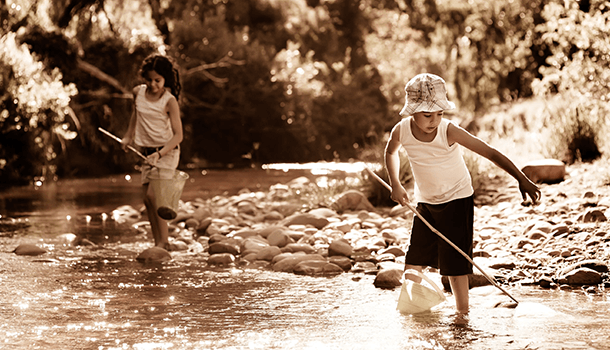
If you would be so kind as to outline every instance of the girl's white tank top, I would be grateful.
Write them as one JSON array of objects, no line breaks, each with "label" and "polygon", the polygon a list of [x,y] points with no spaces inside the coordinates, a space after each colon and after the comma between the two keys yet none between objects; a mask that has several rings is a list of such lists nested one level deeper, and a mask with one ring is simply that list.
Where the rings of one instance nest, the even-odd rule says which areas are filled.
[{"label": "girl's white tank top", "polygon": [[438,128],[435,138],[430,142],[423,142],[416,139],[413,135],[411,128],[411,116],[400,121],[400,141],[408,156],[410,163],[415,183],[415,201],[432,204],[441,204],[456,199],[470,197],[474,192],[470,175],[463,158],[462,151],[458,144],[449,145],[447,139],[447,131],[450,121],[443,118]]},{"label": "girl's white tank top", "polygon": [[155,101],[148,100],[145,95],[146,89],[146,85],[141,85],[138,90],[135,100],[135,104],[137,116],[134,141],[137,146],[144,147],[163,147],[173,136],[170,119],[165,110],[169,99],[173,96],[169,91],[165,91],[159,100]]}]

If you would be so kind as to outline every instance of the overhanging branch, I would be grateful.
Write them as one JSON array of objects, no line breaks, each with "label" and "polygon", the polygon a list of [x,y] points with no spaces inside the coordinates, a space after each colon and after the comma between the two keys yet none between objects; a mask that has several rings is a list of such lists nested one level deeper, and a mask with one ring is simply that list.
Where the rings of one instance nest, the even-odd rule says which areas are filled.
[{"label": "overhanging branch", "polygon": [[122,86],[120,82],[114,78],[105,73],[98,68],[91,64],[77,58],[77,65],[79,69],[87,73],[101,81],[106,83],[125,94],[133,95],[129,90]]}]

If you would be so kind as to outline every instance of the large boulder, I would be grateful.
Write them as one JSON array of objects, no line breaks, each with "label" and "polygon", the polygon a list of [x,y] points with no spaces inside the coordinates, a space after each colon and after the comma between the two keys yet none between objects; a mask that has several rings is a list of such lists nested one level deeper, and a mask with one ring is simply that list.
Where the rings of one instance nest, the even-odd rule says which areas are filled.
[{"label": "large boulder", "polygon": [[330,244],[328,248],[328,255],[331,256],[344,256],[349,257],[353,254],[353,249],[351,245],[344,239],[337,239],[330,243]]},{"label": "large boulder", "polygon": [[136,258],[137,261],[146,263],[151,262],[165,262],[171,260],[171,256],[168,251],[160,247],[156,247],[149,248],[141,252]]},{"label": "large boulder", "polygon": [[599,209],[595,208],[589,208],[586,212],[579,217],[579,221],[581,221],[585,223],[600,222],[605,222],[608,220],[603,211]]},{"label": "large boulder", "polygon": [[403,269],[397,268],[391,268],[389,269],[383,269],[378,272],[375,278],[374,282],[374,286],[378,288],[384,288],[391,289],[402,285],[401,279],[403,273]]},{"label": "large boulder", "polygon": [[605,273],[609,272],[609,268],[606,262],[601,260],[593,259],[589,259],[587,260],[583,260],[570,265],[562,269],[559,273],[560,276],[566,275],[566,274],[579,268],[586,268],[594,270],[601,273]]},{"label": "large boulder", "polygon": [[32,244],[21,244],[12,251],[17,255],[28,256],[36,256],[41,255],[47,253],[47,250],[36,245]]},{"label": "large boulder", "polygon": [[584,267],[582,267],[571,271],[564,275],[559,278],[558,281],[560,283],[572,285],[596,285],[602,283],[602,275],[598,272],[592,269]]},{"label": "large boulder", "polygon": [[333,210],[328,208],[317,208],[309,211],[309,213],[317,216],[322,217],[329,218],[338,217],[338,213]]},{"label": "large boulder", "polygon": [[541,159],[543,160],[538,160],[527,163],[521,170],[532,182],[539,183],[558,183],[564,180],[566,173],[565,164],[561,161],[553,159]]},{"label": "large boulder", "polygon": [[226,253],[229,253],[233,255],[237,255],[240,253],[239,246],[232,244],[228,242],[216,242],[209,245],[208,252],[211,255]]}]

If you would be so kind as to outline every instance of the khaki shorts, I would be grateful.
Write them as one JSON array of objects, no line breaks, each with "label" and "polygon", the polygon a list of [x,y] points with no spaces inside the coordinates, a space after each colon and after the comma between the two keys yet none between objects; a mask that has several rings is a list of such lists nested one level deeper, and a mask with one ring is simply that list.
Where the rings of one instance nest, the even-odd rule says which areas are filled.
[{"label": "khaki shorts", "polygon": [[[180,148],[175,148],[159,159],[157,163],[156,167],[164,169],[177,169],[179,163],[180,153]],[[149,183],[149,175],[152,168],[149,164],[143,164],[141,170],[141,182],[143,185]]]}]

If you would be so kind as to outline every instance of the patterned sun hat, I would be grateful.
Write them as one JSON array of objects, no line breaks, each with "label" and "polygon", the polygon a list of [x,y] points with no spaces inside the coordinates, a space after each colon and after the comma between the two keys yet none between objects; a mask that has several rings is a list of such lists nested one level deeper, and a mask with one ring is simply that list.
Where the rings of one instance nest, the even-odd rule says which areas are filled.
[{"label": "patterned sun hat", "polygon": [[405,86],[406,96],[405,105],[399,114],[402,116],[407,116],[419,112],[434,112],[442,110],[448,110],[456,108],[453,102],[448,101],[445,82],[442,78],[436,75],[427,73],[415,75]]}]

